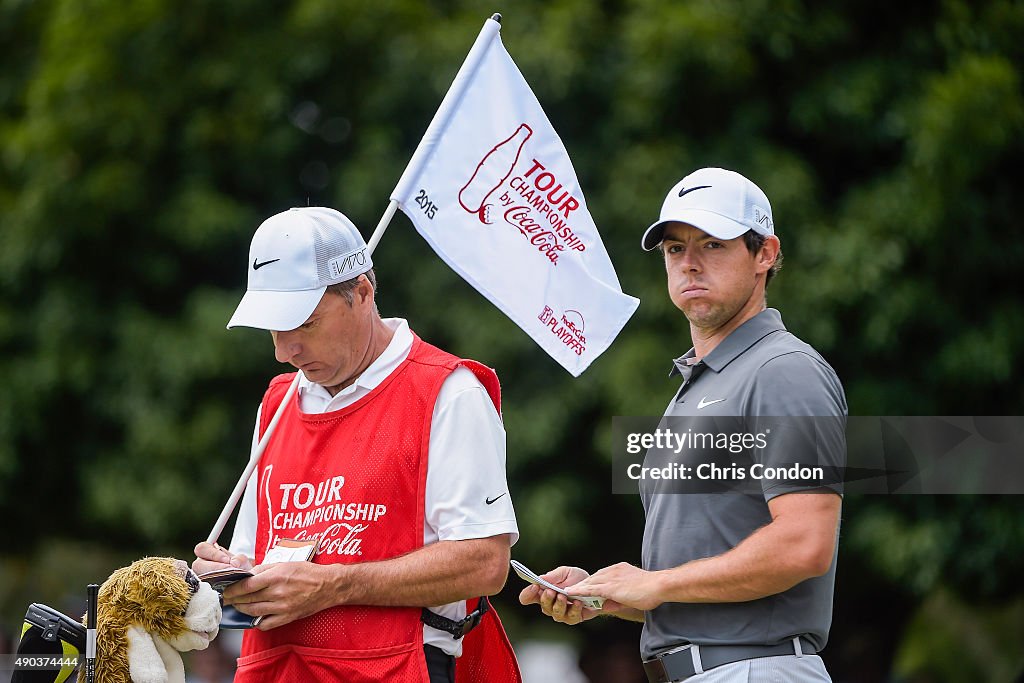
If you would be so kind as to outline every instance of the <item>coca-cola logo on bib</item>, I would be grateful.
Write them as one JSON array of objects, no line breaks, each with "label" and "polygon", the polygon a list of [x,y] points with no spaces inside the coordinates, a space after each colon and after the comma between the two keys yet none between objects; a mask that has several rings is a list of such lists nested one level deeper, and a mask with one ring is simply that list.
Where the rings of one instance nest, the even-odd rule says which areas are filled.
[{"label": "coca-cola logo on bib", "polygon": [[282,538],[308,539],[315,536],[319,539],[317,554],[356,556],[362,555],[362,534],[387,515],[387,506],[379,503],[359,502],[345,502],[341,496],[345,478],[339,475],[317,482],[281,482],[271,488],[272,464],[263,469],[261,486],[270,524],[265,553]]},{"label": "coca-cola logo on bib", "polygon": [[[529,124],[521,123],[511,135],[499,142],[485,154],[459,193],[459,204],[466,211],[476,216],[483,225],[495,225],[499,216],[509,225],[517,229],[524,238],[554,265],[558,264],[559,256],[566,250],[580,252],[586,251],[586,243],[575,234],[570,225],[571,213],[581,206],[580,202],[541,161],[522,153],[533,132]],[[517,174],[517,164],[526,171]],[[520,166],[520,157],[529,160]]]}]

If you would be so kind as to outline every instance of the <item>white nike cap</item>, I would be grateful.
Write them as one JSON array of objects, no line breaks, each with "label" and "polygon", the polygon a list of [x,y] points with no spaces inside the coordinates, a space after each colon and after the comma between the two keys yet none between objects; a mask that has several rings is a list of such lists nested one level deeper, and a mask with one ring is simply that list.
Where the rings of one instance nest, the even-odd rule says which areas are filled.
[{"label": "white nike cap", "polygon": [[659,219],[646,230],[642,239],[643,250],[651,251],[662,241],[666,223],[679,222],[691,225],[718,239],[727,240],[736,238],[750,230],[766,236],[774,234],[771,206],[764,192],[755,184],[740,174],[729,170],[718,168],[703,168],[690,173],[670,190],[663,203]]},{"label": "white nike cap", "polygon": [[319,303],[328,286],[351,279],[374,267],[367,246],[360,233],[348,218],[334,209],[319,207],[293,208],[268,218],[259,226],[252,239],[249,254],[247,291],[226,327],[231,328],[240,326],[277,331],[294,330],[305,322]]}]

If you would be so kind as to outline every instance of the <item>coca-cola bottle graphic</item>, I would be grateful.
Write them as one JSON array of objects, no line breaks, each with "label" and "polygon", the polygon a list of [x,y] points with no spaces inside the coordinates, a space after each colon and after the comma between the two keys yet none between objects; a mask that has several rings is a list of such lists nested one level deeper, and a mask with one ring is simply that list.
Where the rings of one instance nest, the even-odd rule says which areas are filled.
[{"label": "coca-cola bottle graphic", "polygon": [[523,146],[532,134],[532,129],[523,122],[511,136],[499,143],[483,157],[469,180],[459,193],[459,202],[466,211],[480,215],[482,222],[484,219],[482,212],[489,196],[504,183],[511,173],[517,162]]}]

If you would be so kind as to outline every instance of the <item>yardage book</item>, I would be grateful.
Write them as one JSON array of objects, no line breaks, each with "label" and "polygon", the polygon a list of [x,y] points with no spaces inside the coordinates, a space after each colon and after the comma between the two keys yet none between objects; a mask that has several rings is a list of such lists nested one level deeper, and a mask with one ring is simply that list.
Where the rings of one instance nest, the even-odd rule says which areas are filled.
[{"label": "yardage book", "polygon": [[[280,539],[276,545],[268,551],[262,564],[266,565],[278,562],[311,560],[315,553],[317,538],[308,539]],[[235,583],[255,575],[253,571],[232,567],[226,567],[199,574],[198,578],[202,581],[208,582],[215,591],[222,594],[226,588]],[[257,627],[263,616],[252,617],[241,612],[232,606],[227,605],[222,607],[222,620],[219,628],[231,630],[238,630]]]},{"label": "yardage book", "polygon": [[527,582],[550,589],[565,596],[571,600],[581,602],[586,608],[597,610],[603,608],[604,598],[598,597],[591,597],[575,596],[543,579],[538,575],[521,563],[516,560],[511,560],[510,564],[518,576]]},{"label": "yardage book", "polygon": [[[226,588],[237,582],[255,576],[252,571],[231,567],[211,571],[198,575],[199,580],[209,583],[217,593],[222,594]],[[226,630],[242,630],[257,627],[262,619],[262,615],[254,617],[243,613],[229,605],[224,605],[222,600],[222,616],[220,628]]]}]

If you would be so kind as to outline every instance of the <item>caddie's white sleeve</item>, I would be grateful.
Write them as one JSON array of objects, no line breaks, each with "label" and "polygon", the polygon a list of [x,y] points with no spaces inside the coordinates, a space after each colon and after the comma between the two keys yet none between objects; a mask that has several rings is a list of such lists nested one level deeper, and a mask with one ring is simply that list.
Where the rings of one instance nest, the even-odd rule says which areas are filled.
[{"label": "caddie's white sleeve", "polygon": [[[238,508],[238,512],[229,549],[232,554],[243,554],[250,558],[254,558],[255,541],[257,525],[257,515],[256,504],[259,467],[250,476],[243,496]],[[255,450],[259,440],[259,427],[261,420],[262,403],[257,412],[250,454]]]},{"label": "caddie's white sleeve", "polygon": [[484,538],[501,534],[511,534],[511,543],[516,543],[519,535],[506,475],[505,432],[499,416],[483,385],[469,369],[459,366],[443,383],[434,407],[430,436],[425,498],[424,538],[425,544],[441,541]]}]

